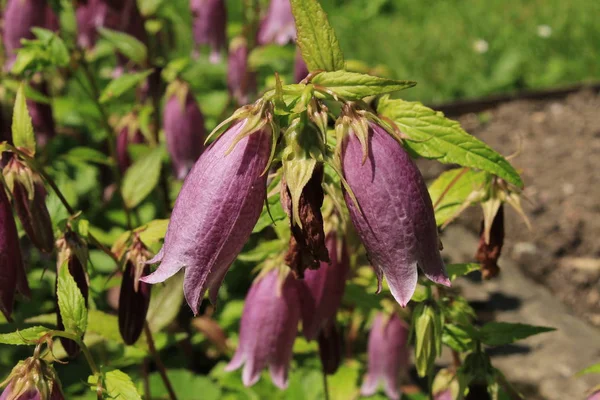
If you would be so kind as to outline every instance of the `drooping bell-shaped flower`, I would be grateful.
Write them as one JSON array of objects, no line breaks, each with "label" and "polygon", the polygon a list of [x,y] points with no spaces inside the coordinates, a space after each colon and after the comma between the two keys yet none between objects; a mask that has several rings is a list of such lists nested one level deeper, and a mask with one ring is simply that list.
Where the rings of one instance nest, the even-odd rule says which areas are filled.
[{"label": "drooping bell-shaped flower", "polygon": [[248,103],[251,95],[256,91],[256,72],[249,70],[248,58],[249,54],[246,40],[242,37],[238,37],[231,41],[228,62],[228,70],[227,79],[229,92],[238,105],[243,105]]},{"label": "drooping bell-shaped flower", "polygon": [[342,335],[337,326],[335,319],[331,320],[327,321],[323,328],[319,332],[317,339],[319,350],[319,354],[324,372],[328,375],[334,375],[342,361],[342,352],[343,344]]},{"label": "drooping bell-shaped flower", "polygon": [[308,68],[303,58],[299,48],[297,48],[295,57],[294,68],[294,79],[297,84],[304,79],[309,73]]},{"label": "drooping bell-shaped flower", "polygon": [[193,22],[193,30],[194,40],[196,45],[209,45],[211,50],[210,59],[211,63],[218,63],[221,59],[221,52],[226,49],[227,38],[226,33],[227,12],[224,0],[190,0],[190,7],[192,12]]},{"label": "drooping bell-shaped flower", "polygon": [[43,183],[39,175],[33,171],[15,155],[11,159],[3,170],[3,172],[9,190],[13,195],[15,209],[18,216],[28,237],[37,248],[47,253],[51,252],[54,248],[54,237],[51,219],[45,202],[47,193]]},{"label": "drooping bell-shaped flower", "polygon": [[4,45],[6,53],[6,60],[5,69],[9,71],[16,59],[17,51],[21,46],[21,39],[34,39],[35,36],[30,28],[37,27],[47,28],[48,13],[53,11],[48,10],[48,4],[47,0],[8,0],[4,13],[3,19],[4,25],[2,35]]},{"label": "drooping bell-shaped flower", "polygon": [[76,10],[77,30],[78,28],[77,39],[78,45],[86,49],[92,48],[95,44],[99,36],[98,29],[105,26],[109,10],[109,5],[103,0],[88,0],[87,3],[79,3]]},{"label": "drooping bell-shaped flower", "polygon": [[[86,308],[88,307],[89,282],[87,272],[88,249],[84,241],[74,232],[69,228],[62,237],[57,240],[56,245],[58,251],[57,264],[57,278],[62,268],[68,268],[70,275],[72,276],[84,299]],[[71,359],[79,354],[80,349],[76,342],[70,339],[60,338],[61,343]],[[59,308],[57,311],[57,328],[64,331],[64,326]],[[58,278],[55,285],[58,290]]]},{"label": "drooping bell-shaped flower", "polygon": [[149,259],[150,253],[138,236],[134,236],[132,245],[125,255],[125,267],[120,292],[118,306],[118,320],[121,336],[126,344],[131,345],[135,343],[139,338],[143,330],[150,301],[151,285],[140,281],[140,277],[149,273],[149,265],[145,262]]},{"label": "drooping bell-shaped flower", "polygon": [[0,400],[64,400],[64,394],[63,394],[60,381],[53,367],[43,360],[38,358],[31,357],[23,361],[20,361],[13,369],[10,375],[4,382],[0,383],[0,387],[7,386],[0,396]]},{"label": "drooping bell-shaped flower", "polygon": [[4,187],[0,182],[0,290],[0,310],[7,320],[11,320],[11,316],[13,308],[15,292],[18,291],[25,296],[29,296],[30,292],[26,277],[20,248],[18,235],[9,200]]},{"label": "drooping bell-shaped flower", "polygon": [[144,137],[140,129],[136,119],[132,116],[124,117],[124,121],[120,124],[120,128],[116,143],[116,149],[117,163],[119,170],[123,173],[128,169],[132,162],[129,153],[129,144],[140,144],[144,142]]},{"label": "drooping bell-shaped flower", "polygon": [[364,396],[371,396],[377,391],[379,384],[383,381],[385,392],[390,399],[397,400],[400,398],[399,384],[399,379],[401,371],[409,367],[409,352],[407,346],[407,341],[409,332],[407,324],[396,315],[394,314],[388,317],[381,313],[378,313],[375,318],[369,335],[368,344],[368,369],[361,388],[361,394]]},{"label": "drooping bell-shaped flower", "polygon": [[272,133],[264,118],[257,123],[250,117],[236,123],[204,151],[186,178],[173,210],[162,249],[149,263],[161,262],[159,268],[152,274],[140,280],[152,284],[164,281],[185,267],[184,291],[187,302],[195,315],[206,291],[210,288],[210,300],[215,304],[218,291],[226,273],[248,239],[260,215],[266,194],[266,168],[270,158]]},{"label": "drooping bell-shaped flower", "polygon": [[271,44],[285,45],[295,40],[296,36],[296,28],[294,18],[292,12],[290,0],[271,0],[269,6],[267,13],[260,25],[258,33],[258,42],[260,45]]},{"label": "drooping bell-shaped flower", "polygon": [[[53,115],[52,106],[47,103],[36,101],[32,99],[27,99],[27,106],[33,125],[37,143],[40,147],[44,147],[48,141],[56,135],[55,127],[55,123]],[[43,82],[33,85],[34,88],[44,95],[48,97],[48,89],[47,84],[44,80]]]},{"label": "drooping bell-shaped flower", "polygon": [[188,86],[177,82],[175,86],[171,86],[171,94],[166,103],[163,116],[164,128],[168,151],[169,151],[177,179],[184,179],[199,157],[204,148],[205,133],[204,118],[196,101]]},{"label": "drooping bell-shaped flower", "polygon": [[339,242],[335,231],[330,231],[326,238],[326,244],[331,262],[321,262],[318,270],[308,269],[304,272],[304,279],[301,283],[301,289],[303,329],[304,336],[309,340],[317,338],[321,329],[331,320],[335,320],[335,316],[341,303],[349,270],[349,259],[345,243]]},{"label": "drooping bell-shaped flower", "polygon": [[447,286],[451,286],[439,250],[440,244],[437,231],[432,203],[425,183],[418,169],[405,149],[382,127],[361,117],[351,117],[348,130],[343,140],[341,151],[342,172],[351,192],[345,191],[345,200],[353,223],[366,249],[381,286],[381,277],[385,276],[392,294],[401,306],[405,306],[409,302],[416,287],[419,267],[430,280]]},{"label": "drooping bell-shaped flower", "polygon": [[250,387],[259,380],[261,372],[265,367],[269,367],[272,380],[275,385],[282,389],[286,388],[288,383],[288,371],[300,316],[300,308],[297,282],[293,276],[286,272],[281,275],[278,269],[273,269],[254,282],[247,295],[241,321],[239,345],[233,358],[226,368],[227,371],[235,370],[244,365],[242,376],[243,384]]}]

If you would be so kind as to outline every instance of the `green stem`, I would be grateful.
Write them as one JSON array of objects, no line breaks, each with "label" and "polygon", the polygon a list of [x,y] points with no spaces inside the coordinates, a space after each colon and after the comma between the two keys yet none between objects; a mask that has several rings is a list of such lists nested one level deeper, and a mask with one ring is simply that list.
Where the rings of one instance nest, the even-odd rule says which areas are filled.
[{"label": "green stem", "polygon": [[151,355],[152,355],[162,380],[169,394],[170,400],[178,400],[175,392],[166,372],[166,368],[156,349],[152,333],[146,321],[144,327],[144,331]]},{"label": "green stem", "polygon": [[77,343],[81,350],[91,370],[94,375],[99,376],[101,373],[100,369],[97,366],[88,348],[80,337],[74,334],[68,332],[62,331],[54,330],[49,332],[46,334],[55,337],[62,337],[73,341]]},{"label": "green stem", "polygon": [[427,375],[427,379],[428,383],[427,382],[428,390],[428,395],[430,400],[434,400],[433,387],[433,377],[434,379],[433,372],[434,372],[433,368],[430,368]]},{"label": "green stem", "polygon": [[84,57],[82,57],[80,65],[83,72],[91,87],[92,93],[88,93],[99,112],[101,117],[101,122],[107,134],[107,138],[110,155],[114,162],[111,164],[112,170],[117,186],[117,190],[123,201],[123,207],[126,217],[128,230],[132,229],[131,211],[122,196],[121,188],[122,184],[122,177],[116,162],[118,158],[117,157],[116,142],[113,130],[109,122],[108,115],[104,107],[99,101],[100,93],[96,80],[87,63]]}]

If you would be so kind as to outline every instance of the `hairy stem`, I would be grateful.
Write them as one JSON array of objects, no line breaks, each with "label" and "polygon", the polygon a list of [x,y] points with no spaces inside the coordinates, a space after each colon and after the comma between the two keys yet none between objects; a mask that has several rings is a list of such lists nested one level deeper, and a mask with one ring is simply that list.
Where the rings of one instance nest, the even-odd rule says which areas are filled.
[{"label": "hairy stem", "polygon": [[156,349],[152,333],[146,321],[144,327],[144,331],[151,355],[152,355],[162,380],[169,394],[170,400],[177,400],[177,397],[170,381],[167,375],[166,368]]}]

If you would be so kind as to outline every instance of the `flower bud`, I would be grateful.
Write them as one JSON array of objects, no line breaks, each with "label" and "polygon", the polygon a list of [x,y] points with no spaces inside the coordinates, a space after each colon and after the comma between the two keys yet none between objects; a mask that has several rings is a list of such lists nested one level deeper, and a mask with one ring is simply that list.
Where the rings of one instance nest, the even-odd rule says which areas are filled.
[{"label": "flower bud", "polygon": [[0,253],[2,256],[0,258],[0,310],[7,320],[11,321],[11,316],[13,308],[15,292],[17,291],[26,296],[30,296],[30,291],[28,285],[22,258],[17,231],[10,204],[4,187],[0,182]]},{"label": "flower bud", "polygon": [[294,41],[296,37],[296,27],[291,7],[290,0],[271,0],[269,6],[267,13],[260,25],[258,33],[258,42],[260,45],[271,44],[285,45]]},{"label": "flower bud", "polygon": [[368,371],[364,379],[361,389],[362,396],[369,396],[374,395],[381,381],[383,381],[386,395],[391,399],[398,400],[400,396],[398,379],[401,371],[406,370],[409,366],[409,354],[407,346],[408,332],[408,327],[406,323],[394,314],[387,318],[382,313],[378,313],[375,318],[369,335],[368,344]]},{"label": "flower bud", "polygon": [[499,267],[497,263],[500,256],[504,240],[504,219],[503,206],[501,203],[493,219],[489,233],[488,239],[486,242],[485,228],[483,220],[481,224],[479,247],[474,257],[480,262],[482,266],[481,270],[483,279],[490,279],[498,275],[500,271]]},{"label": "flower bud", "polygon": [[441,312],[432,306],[419,303],[413,312],[413,327],[415,335],[415,365],[417,372],[420,377],[424,377],[433,369],[436,358],[441,355],[441,341],[443,325]]},{"label": "flower bud", "polygon": [[257,122],[251,116],[234,125],[204,151],[188,175],[175,204],[168,227],[163,248],[149,263],[162,263],[154,273],[140,280],[152,284],[164,281],[185,267],[184,291],[187,302],[195,314],[206,291],[210,288],[210,300],[215,304],[219,288],[230,265],[235,259],[248,239],[262,211],[263,202],[266,197],[266,169],[270,159],[272,135],[264,116]]},{"label": "flower bud", "polygon": [[195,99],[188,86],[183,84],[178,84],[174,89],[165,106],[163,120],[167,146],[173,165],[177,179],[184,179],[199,157],[204,148],[203,144],[205,136],[204,118]]},{"label": "flower bud", "polygon": [[342,350],[343,346],[342,337],[337,327],[334,318],[326,323],[323,329],[320,330],[317,338],[319,349],[319,356],[323,367],[323,371],[328,375],[334,375],[340,365],[342,360]]},{"label": "flower bud", "polygon": [[343,175],[351,191],[345,190],[344,195],[351,219],[367,251],[370,260],[375,270],[381,289],[381,278],[384,274],[392,294],[401,306],[406,306],[415,291],[418,276],[417,265],[430,280],[447,286],[451,286],[439,250],[439,242],[432,203],[425,183],[418,169],[402,146],[380,126],[361,117],[350,117],[349,129],[342,142],[341,155]]},{"label": "flower bud", "polygon": [[256,89],[256,75],[254,71],[249,70],[248,59],[248,48],[245,38],[239,37],[231,41],[228,62],[228,72],[227,77],[229,93],[235,100],[238,105],[243,105],[248,103],[251,94],[255,93]]},{"label": "flower bud", "polygon": [[294,79],[297,84],[304,79],[309,73],[308,68],[302,56],[301,52],[299,48],[297,48],[295,57],[294,68]]},{"label": "flower bud", "polygon": [[336,232],[330,231],[326,238],[326,245],[329,253],[330,263],[321,262],[318,270],[306,270],[301,287],[303,330],[304,336],[309,340],[315,339],[323,327],[327,325],[329,321],[334,320],[341,303],[349,270],[349,259],[346,244],[342,241],[338,242]]},{"label": "flower bud", "polygon": [[457,377],[455,373],[447,369],[441,369],[434,378],[431,389],[433,396],[433,400],[454,400],[459,398],[460,389],[460,385]]},{"label": "flower bud", "polygon": [[30,28],[39,27],[52,29],[52,26],[47,26],[47,23],[52,21],[48,14],[53,13],[48,4],[47,0],[8,0],[4,13],[4,27],[2,35],[7,58],[5,69],[10,71],[17,55],[17,51],[21,46],[21,39],[34,39],[35,36]]},{"label": "flower bud", "polygon": [[140,282],[140,277],[149,273],[149,266],[145,263],[150,257],[150,253],[136,234],[130,249],[125,256],[125,268],[119,297],[118,314],[119,329],[124,342],[129,345],[134,344],[139,338],[143,330],[150,300],[151,286],[144,282]]},{"label": "flower bud", "polygon": [[236,370],[244,364],[242,379],[245,386],[254,385],[260,377],[261,372],[268,364],[273,382],[279,389],[286,389],[288,382],[288,371],[300,316],[299,299],[296,280],[289,274],[282,278],[277,269],[272,269],[254,282],[247,295],[241,321],[239,345],[233,358],[227,366],[226,371]]},{"label": "flower bud", "polygon": [[[88,252],[87,245],[69,228],[61,238],[57,240],[56,245],[58,250],[57,265],[57,278],[61,268],[67,267],[71,276],[72,276],[84,299],[86,308],[88,307],[88,302],[89,284],[86,269],[88,257]],[[79,347],[75,341],[60,337],[60,341],[70,358],[73,358],[78,355],[80,351]],[[62,320],[60,310],[57,310],[57,326],[58,330],[64,330],[64,326]],[[56,283],[56,289],[58,289],[58,277]]]},{"label": "flower bud", "polygon": [[[47,103],[37,102],[31,99],[27,99],[27,107],[30,115],[38,146],[44,147],[50,139],[51,139],[56,135],[54,118],[51,105]],[[43,82],[33,85],[33,88],[37,90],[44,95],[48,97],[48,89],[46,81],[41,81]]]},{"label": "flower bud", "polygon": [[27,235],[35,246],[43,252],[50,253],[54,248],[54,237],[51,219],[45,202],[47,194],[41,178],[26,165],[14,155],[3,171],[8,188],[11,192],[14,199],[14,204],[16,212]]},{"label": "flower bud", "polygon": [[226,34],[227,12],[224,0],[190,0],[190,7],[192,12],[194,41],[196,45],[208,45],[211,49],[210,61],[217,64],[221,59],[221,53],[226,47],[227,38]]},{"label": "flower bud", "polygon": [[139,144],[144,142],[144,137],[136,120],[132,117],[126,117],[124,122],[121,124],[121,128],[117,137],[116,144],[117,165],[122,174],[128,169],[132,162],[128,150],[129,144]]},{"label": "flower bud", "polygon": [[13,369],[8,378],[0,384],[0,387],[7,385],[0,396],[0,400],[64,400],[64,395],[62,391],[61,384],[55,371],[47,362],[41,359],[31,357],[23,361],[20,361]]}]

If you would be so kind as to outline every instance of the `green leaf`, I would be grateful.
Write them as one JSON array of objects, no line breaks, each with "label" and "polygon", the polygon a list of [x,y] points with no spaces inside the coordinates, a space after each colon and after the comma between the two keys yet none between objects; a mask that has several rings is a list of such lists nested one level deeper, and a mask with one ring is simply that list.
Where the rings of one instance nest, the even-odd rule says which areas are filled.
[{"label": "green leaf", "polygon": [[104,89],[99,100],[101,104],[118,98],[144,81],[152,72],[152,69],[135,73],[125,73],[119,77],[111,81]]},{"label": "green leaf", "polygon": [[0,334],[0,344],[21,345],[35,345],[37,340],[47,333],[51,329],[41,326],[36,326],[10,333]]},{"label": "green leaf", "polygon": [[517,341],[537,334],[554,331],[554,328],[516,323],[496,322],[491,322],[484,325],[480,330],[482,343],[491,346],[499,346],[513,343]]},{"label": "green leaf", "polygon": [[435,206],[435,212],[436,222],[439,227],[452,218],[455,217],[471,193],[479,189],[485,184],[487,173],[470,169],[456,168],[442,173],[429,187],[429,191],[432,201]]},{"label": "green leaf", "polygon": [[68,49],[63,40],[54,32],[50,30],[37,27],[33,27],[32,31],[42,43],[47,53],[48,60],[52,66],[61,67],[68,65],[70,58]]},{"label": "green leaf", "polygon": [[501,155],[479,140],[465,132],[458,122],[448,119],[441,112],[437,112],[417,102],[410,102],[402,100],[392,100],[384,96],[378,104],[378,113],[393,120],[402,133],[411,138],[403,143],[417,154],[425,158],[435,159],[443,163],[457,164],[490,172],[522,189],[523,183],[519,175],[509,162]]},{"label": "green leaf", "polygon": [[[176,393],[178,400],[198,400],[200,392],[202,400],[217,400],[221,399],[221,390],[215,382],[207,376],[197,375],[188,370],[182,369],[171,369],[167,371],[167,375]],[[169,398],[169,395],[158,372],[150,374],[149,381],[152,398]]]},{"label": "green leaf", "polygon": [[593,365],[592,365],[580,371],[575,375],[580,376],[588,374],[600,374],[600,363],[598,363]]},{"label": "green leaf", "polygon": [[454,280],[458,277],[463,276],[475,271],[480,270],[481,266],[477,263],[465,263],[461,264],[450,264],[446,265],[446,269],[450,280]]},{"label": "green leaf", "polygon": [[14,146],[19,148],[26,149],[31,155],[35,155],[36,142],[32,122],[28,109],[24,92],[25,88],[25,84],[21,83],[17,91],[13,113],[12,130],[12,135]]},{"label": "green leaf", "polygon": [[124,55],[131,60],[140,65],[144,65],[147,58],[147,48],[143,43],[134,37],[125,33],[103,28],[99,28],[100,35],[107,40]]},{"label": "green leaf", "polygon": [[81,336],[86,331],[88,316],[88,311],[86,307],[84,298],[74,279],[70,273],[67,265],[62,265],[58,277],[58,285],[57,290],[58,304],[63,323],[66,331]]},{"label": "green leaf", "polygon": [[123,180],[122,193],[126,205],[130,208],[135,207],[149,195],[159,182],[160,173],[162,164],[163,148],[156,148],[134,163],[126,172]]},{"label": "green leaf", "polygon": [[86,147],[76,147],[68,152],[65,156],[68,158],[75,160],[93,163],[107,165],[111,165],[112,161],[103,153],[99,151],[92,148]]},{"label": "green leaf", "polygon": [[292,11],[295,19],[297,31],[297,43],[300,48],[303,58],[307,65],[309,71],[323,70],[328,71],[332,71],[344,69],[344,58],[334,31],[330,25],[326,14],[317,0],[291,0]]},{"label": "green leaf", "polygon": [[444,327],[442,337],[442,342],[454,350],[460,352],[465,352],[474,349],[474,342],[472,336],[468,330],[463,327],[457,325],[449,324],[445,324]]},{"label": "green leaf", "polygon": [[153,290],[147,314],[147,321],[150,328],[153,332],[157,332],[161,330],[171,323],[176,317],[183,303],[184,296],[182,288],[183,284],[184,274],[181,270],[179,273],[169,279],[162,285],[154,285]]},{"label": "green leaf", "polygon": [[330,398],[333,400],[342,400],[353,399],[357,397],[359,390],[357,383],[359,378],[359,371],[361,367],[360,363],[354,360],[342,364],[336,373],[332,376],[328,377],[330,393]]},{"label": "green leaf", "polygon": [[252,233],[256,233],[260,232],[267,227],[273,224],[283,220],[287,218],[287,215],[283,209],[281,205],[280,198],[279,194],[273,196],[268,199],[268,203],[269,207],[264,206],[261,215],[254,228]]},{"label": "green leaf", "polygon": [[131,378],[125,373],[119,370],[114,370],[107,372],[104,376],[104,382],[109,398],[113,399],[142,400]]},{"label": "green leaf", "polygon": [[317,85],[324,86],[333,91],[337,94],[349,100],[360,99],[369,96],[385,94],[409,88],[415,86],[417,82],[405,81],[399,81],[358,73],[345,71],[324,72],[320,73],[313,78],[311,82]]}]

